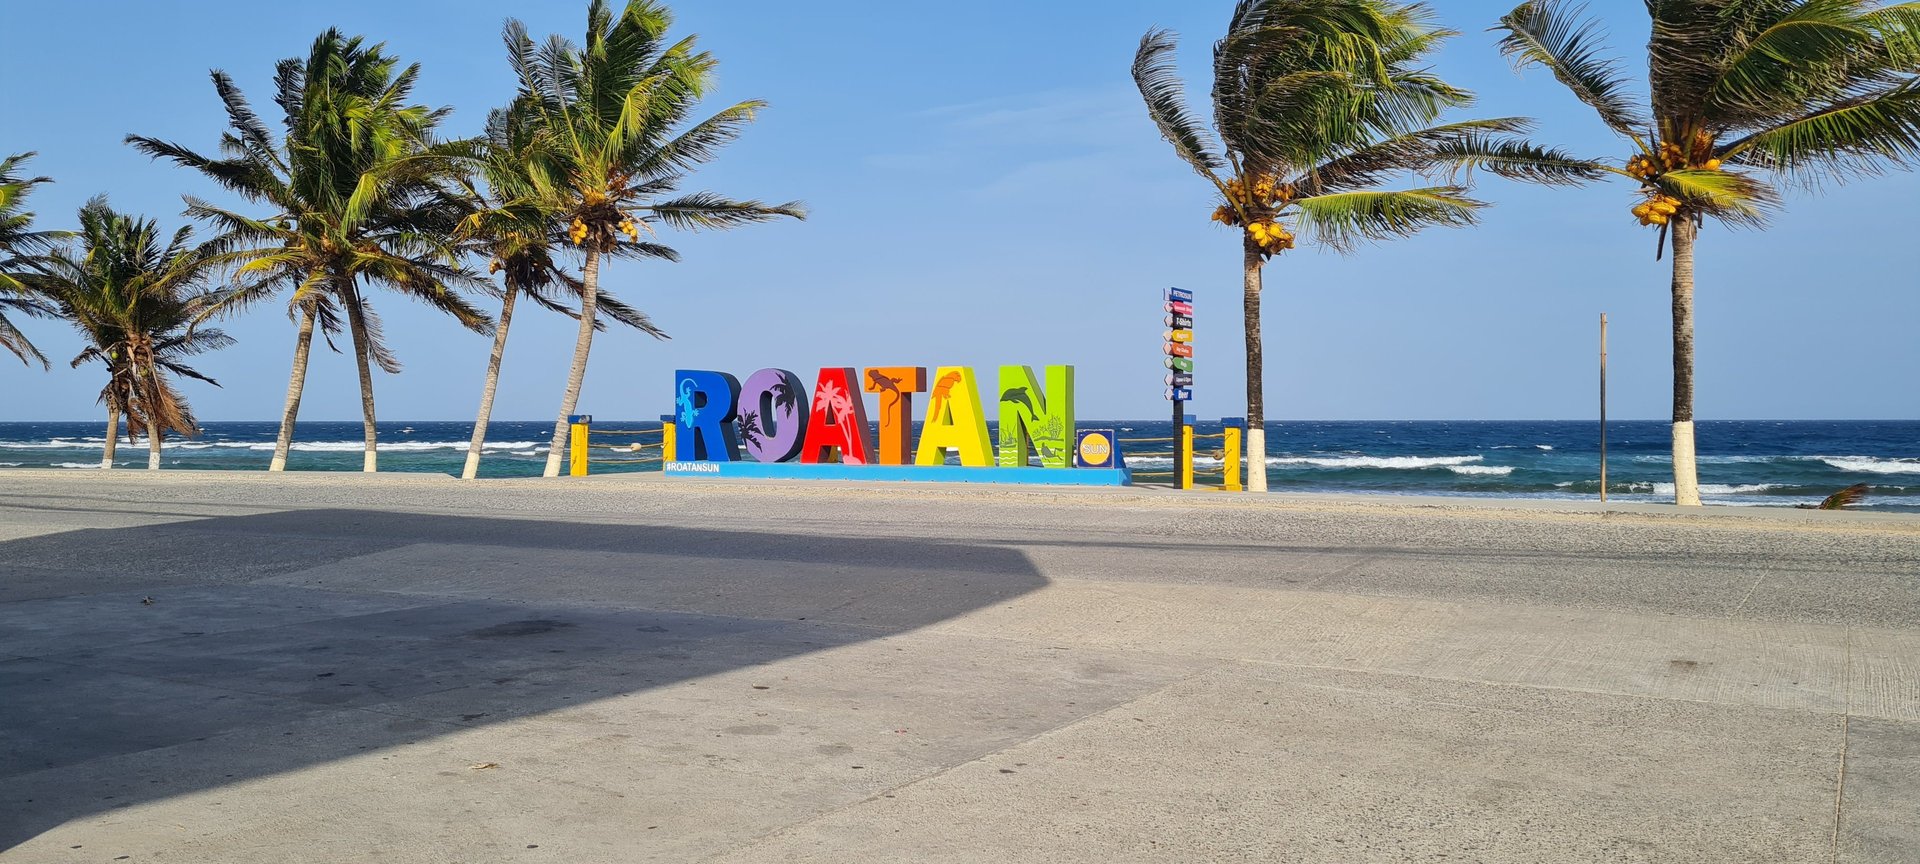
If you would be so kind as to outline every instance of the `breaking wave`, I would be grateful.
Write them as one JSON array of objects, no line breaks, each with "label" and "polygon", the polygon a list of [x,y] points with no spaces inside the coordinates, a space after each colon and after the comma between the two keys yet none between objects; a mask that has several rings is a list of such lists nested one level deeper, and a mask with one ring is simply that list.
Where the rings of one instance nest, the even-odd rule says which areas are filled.
[{"label": "breaking wave", "polygon": [[1483,461],[1483,457],[1476,455],[1429,457],[1403,456],[1382,457],[1362,456],[1304,457],[1269,457],[1268,465],[1284,467],[1306,467],[1336,469],[1370,469],[1415,470],[1433,468],[1465,466]]},{"label": "breaking wave", "polygon": [[1815,457],[1820,461],[1834,468],[1845,471],[1861,473],[1890,474],[1920,474],[1920,459],[1892,458],[1888,459],[1858,456],[1846,457]]}]

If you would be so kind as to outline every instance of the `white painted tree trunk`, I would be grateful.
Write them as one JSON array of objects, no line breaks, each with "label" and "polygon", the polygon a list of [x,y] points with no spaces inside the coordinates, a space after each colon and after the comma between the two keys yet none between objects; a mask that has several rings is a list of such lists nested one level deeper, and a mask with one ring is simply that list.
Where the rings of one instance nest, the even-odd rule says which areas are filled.
[{"label": "white painted tree trunk", "polygon": [[1244,243],[1244,281],[1243,288],[1247,399],[1246,434],[1246,491],[1262,493],[1268,491],[1264,405],[1263,362],[1261,319],[1262,270],[1264,262],[1258,247],[1249,237]]},{"label": "white painted tree trunk", "polygon": [[367,333],[362,300],[357,293],[357,286],[349,279],[337,289],[345,301],[351,339],[354,351],[359,381],[363,415],[363,435],[364,439],[363,472],[372,473],[378,470],[376,413],[369,355],[371,335]]},{"label": "white painted tree trunk", "polygon": [[303,392],[305,378],[307,372],[315,323],[315,315],[313,309],[304,309],[301,314],[293,364],[290,374],[283,416],[269,468],[269,472],[283,472],[286,467]]},{"label": "white painted tree trunk", "polygon": [[110,469],[114,467],[114,460],[116,455],[121,413],[119,407],[115,405],[109,407],[109,417],[107,425],[101,468]]},{"label": "white painted tree trunk", "polygon": [[512,315],[517,295],[516,287],[510,280],[507,284],[483,387],[483,394],[462,473],[462,479],[471,480],[476,478],[481,458],[504,355]]},{"label": "white painted tree trunk", "polygon": [[154,412],[149,412],[150,417],[147,430],[149,452],[147,469],[151,471],[160,470],[162,457],[162,436],[158,421],[150,416]]},{"label": "white painted tree trunk", "polygon": [[1672,450],[1675,485],[1675,504],[1682,506],[1701,506],[1694,435],[1694,326],[1695,246],[1699,225],[1690,217],[1683,217],[1672,222],[1672,245],[1673,385]]},{"label": "white painted tree trunk", "polygon": [[569,375],[543,475],[547,477],[557,477],[565,460],[569,431],[569,417],[575,414],[587,364],[597,313],[597,294],[600,264],[600,251],[590,248],[583,271],[583,291],[580,320],[575,350]]}]

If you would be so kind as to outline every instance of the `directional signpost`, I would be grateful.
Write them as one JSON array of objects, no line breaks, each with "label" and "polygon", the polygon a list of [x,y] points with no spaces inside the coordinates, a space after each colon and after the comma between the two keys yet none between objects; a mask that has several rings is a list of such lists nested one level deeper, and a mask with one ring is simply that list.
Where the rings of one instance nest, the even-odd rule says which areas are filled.
[{"label": "directional signpost", "polygon": [[1184,404],[1192,400],[1194,322],[1193,291],[1169,287],[1164,293],[1164,325],[1168,328],[1164,334],[1165,367],[1170,371],[1164,378],[1165,396],[1172,404],[1173,435],[1176,445],[1175,485],[1184,486],[1184,478],[1190,477],[1190,451],[1178,443],[1183,440],[1185,419]]}]

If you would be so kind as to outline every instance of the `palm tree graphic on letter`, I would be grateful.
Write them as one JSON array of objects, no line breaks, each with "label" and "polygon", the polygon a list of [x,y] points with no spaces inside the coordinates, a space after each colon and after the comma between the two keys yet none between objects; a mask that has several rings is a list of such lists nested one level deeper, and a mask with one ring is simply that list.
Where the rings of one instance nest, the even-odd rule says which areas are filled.
[{"label": "palm tree graphic on letter", "polygon": [[839,423],[839,418],[849,416],[853,409],[851,401],[847,393],[832,382],[822,382],[816,393],[816,398],[828,408],[828,415],[825,420],[829,423]]}]

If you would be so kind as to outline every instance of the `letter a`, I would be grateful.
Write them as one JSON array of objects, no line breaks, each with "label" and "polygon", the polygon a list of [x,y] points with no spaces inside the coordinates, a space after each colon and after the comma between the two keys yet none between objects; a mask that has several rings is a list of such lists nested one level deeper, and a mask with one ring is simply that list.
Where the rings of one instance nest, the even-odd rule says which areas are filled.
[{"label": "letter a", "polygon": [[971,367],[939,367],[936,371],[915,462],[924,466],[945,464],[947,449],[957,450],[962,466],[987,467],[993,464],[977,382]]},{"label": "letter a", "polygon": [[850,464],[869,464],[871,447],[868,441],[868,426],[864,406],[864,398],[853,384],[856,372],[851,367],[830,367],[820,369],[811,405],[811,413],[800,455],[801,463],[814,464],[827,461],[832,451],[838,451],[841,461]]}]

